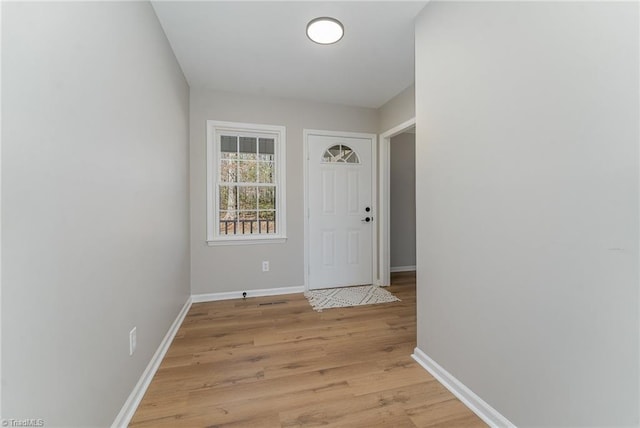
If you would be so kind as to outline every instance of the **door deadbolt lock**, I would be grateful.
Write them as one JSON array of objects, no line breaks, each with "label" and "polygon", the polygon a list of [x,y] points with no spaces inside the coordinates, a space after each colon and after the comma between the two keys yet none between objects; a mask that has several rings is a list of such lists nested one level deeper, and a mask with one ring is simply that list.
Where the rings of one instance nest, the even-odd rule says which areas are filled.
[{"label": "door deadbolt lock", "polygon": [[370,207],[366,207],[365,210],[366,212],[370,212],[371,210],[371,208]]}]

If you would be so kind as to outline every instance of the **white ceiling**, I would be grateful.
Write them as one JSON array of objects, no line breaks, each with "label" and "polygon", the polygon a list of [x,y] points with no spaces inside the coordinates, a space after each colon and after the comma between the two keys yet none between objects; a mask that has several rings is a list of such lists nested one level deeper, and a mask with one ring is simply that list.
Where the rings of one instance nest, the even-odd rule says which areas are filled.
[{"label": "white ceiling", "polygon": [[[355,1],[314,2],[308,1],[264,1],[256,2],[234,1],[153,1],[153,5],[176,56],[191,87],[310,100],[348,105],[377,108],[414,82],[414,18],[427,2],[423,1]],[[306,23],[319,16],[330,16],[339,19],[345,26],[345,35],[338,44],[325,46],[313,43],[305,36]]]}]

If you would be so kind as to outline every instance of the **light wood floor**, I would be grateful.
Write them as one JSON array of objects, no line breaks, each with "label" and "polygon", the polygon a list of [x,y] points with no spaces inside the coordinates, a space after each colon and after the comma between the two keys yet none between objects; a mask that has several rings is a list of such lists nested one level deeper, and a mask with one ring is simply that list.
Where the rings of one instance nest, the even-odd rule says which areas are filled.
[{"label": "light wood floor", "polygon": [[221,426],[230,427],[288,427],[311,426],[346,427],[471,427],[487,426],[410,357],[415,347],[416,328],[415,301],[415,274],[394,274],[389,290],[403,301],[394,303],[327,310],[320,313],[313,311],[302,294],[194,304],[189,312],[132,420],[131,427]]}]

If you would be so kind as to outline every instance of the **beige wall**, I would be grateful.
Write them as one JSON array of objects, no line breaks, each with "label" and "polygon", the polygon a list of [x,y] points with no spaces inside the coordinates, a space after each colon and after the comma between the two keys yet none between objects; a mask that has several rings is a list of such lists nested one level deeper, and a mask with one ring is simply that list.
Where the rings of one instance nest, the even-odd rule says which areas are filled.
[{"label": "beige wall", "polygon": [[415,266],[416,262],[415,243],[416,218],[415,191],[415,133],[404,133],[391,138],[390,146],[390,268]]},{"label": "beige wall", "polygon": [[418,347],[518,426],[637,426],[639,397],[638,240],[639,42],[638,3],[578,2],[430,2],[416,22],[417,178]]},{"label": "beige wall", "polygon": [[415,117],[415,84],[412,84],[378,109],[379,114],[378,117],[378,133],[383,133],[406,121]]},{"label": "beige wall", "polygon": [[[193,294],[224,292],[240,292],[247,290],[300,286],[304,285],[303,267],[304,263],[303,170],[303,128],[339,131],[376,133],[377,127],[377,110],[275,98],[244,95],[192,89],[190,99],[191,135],[191,281]],[[217,120],[286,126],[287,148],[286,157],[287,243],[223,246],[206,246],[206,120]],[[261,263],[264,259],[270,261],[270,271],[266,273],[261,272]]]},{"label": "beige wall", "polygon": [[[47,426],[110,426],[189,295],[188,198],[188,87],[150,4],[140,2],[2,3],[2,416],[7,419],[42,418]],[[128,336],[132,327],[137,326],[137,352],[129,357]]]}]

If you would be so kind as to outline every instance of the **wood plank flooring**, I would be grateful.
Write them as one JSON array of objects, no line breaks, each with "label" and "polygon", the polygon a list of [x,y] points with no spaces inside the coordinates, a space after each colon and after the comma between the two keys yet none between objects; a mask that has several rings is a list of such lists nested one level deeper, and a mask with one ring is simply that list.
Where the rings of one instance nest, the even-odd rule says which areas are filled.
[{"label": "wood plank flooring", "polygon": [[415,347],[416,328],[415,275],[411,273],[393,274],[390,290],[403,301],[394,303],[327,310],[320,313],[313,311],[302,294],[233,300],[194,304],[186,317],[131,422],[130,427],[314,427],[478,427],[486,425],[409,356]]}]

